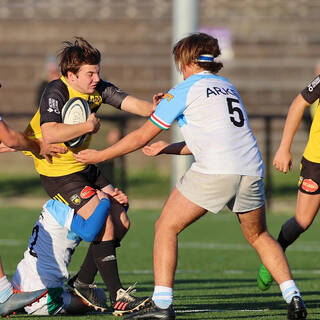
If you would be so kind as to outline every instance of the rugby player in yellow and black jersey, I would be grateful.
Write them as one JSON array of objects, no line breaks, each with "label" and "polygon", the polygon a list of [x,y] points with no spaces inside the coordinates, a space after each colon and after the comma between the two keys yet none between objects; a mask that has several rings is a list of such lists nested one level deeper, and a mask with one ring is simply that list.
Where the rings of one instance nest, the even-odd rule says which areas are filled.
[{"label": "rugby player in yellow and black jersey", "polygon": [[[155,108],[162,94],[153,96],[153,104],[129,95],[111,83],[100,79],[100,62],[101,58],[99,50],[92,47],[84,38],[76,37],[74,42],[64,42],[64,47],[58,56],[62,77],[49,83],[42,96],[39,109],[28,126],[26,133],[37,138],[42,136],[47,143],[63,143],[85,134],[89,134],[87,141],[78,148],[68,148],[68,152],[49,164],[33,155],[36,168],[40,175],[42,183],[50,197],[61,201],[73,208],[85,219],[89,217],[94,210],[99,210],[100,201],[96,193],[96,188],[106,192],[111,200],[111,208],[105,225],[96,239],[90,245],[87,256],[74,282],[74,286],[77,292],[91,304],[104,310],[104,306],[99,305],[99,298],[95,296],[94,290],[90,289],[97,271],[99,271],[110,294],[111,304],[117,316],[138,308],[147,302],[148,298],[138,298],[123,289],[119,277],[115,249],[128,230],[130,222],[125,209],[128,203],[127,197],[119,190],[114,188],[94,165],[85,165],[75,160],[73,154],[88,147],[90,140],[90,134],[96,133],[100,126],[100,122],[95,113],[103,103],[128,112],[143,116],[149,116]],[[92,113],[85,123],[70,125],[62,123],[61,111],[66,102],[73,97],[81,97],[88,101]],[[117,308],[121,305],[121,310]]]},{"label": "rugby player in yellow and black jersey", "polygon": [[[311,105],[316,106],[307,144],[303,154],[300,166],[300,176],[298,180],[298,187],[297,202],[295,216],[286,221],[283,225],[278,236],[278,241],[284,250],[294,242],[303,232],[307,230],[312,223],[320,207],[320,111],[319,107],[320,89],[320,74],[315,79],[310,82],[295,98],[290,106],[286,120],[280,145],[274,157],[273,164],[278,170],[284,173],[292,169],[292,156],[290,151],[294,136],[300,125],[305,109]],[[265,270],[260,268],[258,276],[264,276],[268,281],[264,280],[268,288],[273,280],[271,276],[265,268]]]}]

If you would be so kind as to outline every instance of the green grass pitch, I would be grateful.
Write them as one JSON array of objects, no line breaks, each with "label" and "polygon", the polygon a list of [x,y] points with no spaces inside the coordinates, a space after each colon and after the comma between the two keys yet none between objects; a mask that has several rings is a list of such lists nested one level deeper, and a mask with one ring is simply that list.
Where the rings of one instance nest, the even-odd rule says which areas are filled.
[{"label": "green grass pitch", "polygon": [[[256,285],[256,274],[259,264],[259,259],[255,252],[246,242],[241,233],[236,216],[230,213],[222,213],[217,215],[209,214],[204,217],[191,226],[179,236],[179,259],[176,277],[174,306],[177,313],[177,319],[227,319],[231,320],[262,319],[286,319],[286,306],[281,296],[278,286],[274,285],[266,292],[260,292]],[[154,223],[159,215],[159,211],[130,210],[130,216],[132,223],[131,229],[118,250],[118,261],[121,279],[125,288],[137,281],[137,295],[151,295],[153,290],[152,259],[153,235]],[[291,247],[286,252],[296,281],[301,291],[309,312],[308,319],[320,319],[320,279],[319,224],[316,220],[311,228]],[[11,277],[14,273],[17,262],[21,259],[34,223],[40,213],[40,209],[8,208],[1,207],[0,212],[1,219],[0,230],[0,252],[6,273]],[[86,252],[87,244],[83,243],[77,248],[69,268],[72,275],[77,271]],[[115,319],[111,314],[92,314],[83,316],[32,317],[33,319]],[[269,214],[268,219],[268,225],[272,234],[276,237],[282,223],[289,217]],[[16,315],[11,319],[27,319],[32,318],[25,315]],[[101,278],[97,276],[96,282],[99,286],[103,286]]]}]

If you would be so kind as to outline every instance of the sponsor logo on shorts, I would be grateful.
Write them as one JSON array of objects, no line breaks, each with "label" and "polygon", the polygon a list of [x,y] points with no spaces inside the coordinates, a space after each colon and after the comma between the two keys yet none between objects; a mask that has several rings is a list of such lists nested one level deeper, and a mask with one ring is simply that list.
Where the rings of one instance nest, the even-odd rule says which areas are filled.
[{"label": "sponsor logo on shorts", "polygon": [[85,186],[87,187],[84,187],[80,193],[80,197],[83,199],[88,199],[92,197],[92,196],[96,194],[96,190],[93,188],[89,186]]},{"label": "sponsor logo on shorts", "polygon": [[78,194],[74,194],[74,195],[70,197],[71,202],[76,205],[80,205],[81,201],[81,200]]},{"label": "sponsor logo on shorts", "polygon": [[319,188],[318,184],[311,179],[304,179],[302,183],[301,188],[306,191],[311,193],[316,192]]}]

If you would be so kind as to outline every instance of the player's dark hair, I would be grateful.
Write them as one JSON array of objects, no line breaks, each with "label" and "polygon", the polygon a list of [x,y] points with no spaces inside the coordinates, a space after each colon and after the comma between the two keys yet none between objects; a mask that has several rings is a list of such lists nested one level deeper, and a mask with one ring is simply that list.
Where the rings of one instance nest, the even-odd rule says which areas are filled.
[{"label": "player's dark hair", "polygon": [[201,55],[212,55],[214,59],[221,54],[217,39],[207,34],[203,33],[194,33],[177,42],[174,47],[172,52],[173,54],[175,63],[178,70],[181,71],[183,67],[192,63],[196,63],[202,68],[212,73],[217,73],[224,65],[220,62],[211,61],[207,62],[199,62],[197,61]]},{"label": "player's dark hair", "polygon": [[66,41],[63,42],[64,46],[62,50],[58,53],[58,59],[61,72],[62,76],[67,76],[67,72],[70,71],[75,74],[79,71],[80,67],[85,64],[92,65],[96,65],[100,63],[101,59],[101,55],[98,49],[91,46],[89,42],[87,42],[84,38],[80,37],[75,37],[74,42]]}]

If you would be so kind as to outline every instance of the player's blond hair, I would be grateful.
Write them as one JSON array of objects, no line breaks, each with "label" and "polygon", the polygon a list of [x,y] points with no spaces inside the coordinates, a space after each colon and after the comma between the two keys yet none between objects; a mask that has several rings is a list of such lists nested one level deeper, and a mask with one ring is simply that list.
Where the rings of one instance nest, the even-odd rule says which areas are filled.
[{"label": "player's blond hair", "polygon": [[[178,70],[182,72],[182,68],[192,63],[196,63],[202,68],[211,72],[212,73],[217,73],[224,65],[220,62],[215,62],[214,58],[218,57],[221,53],[218,43],[217,39],[205,33],[194,33],[177,42],[174,47],[172,52],[173,54],[175,63]],[[201,55],[209,55],[213,57],[213,61],[205,62],[201,62],[197,61]]]}]

